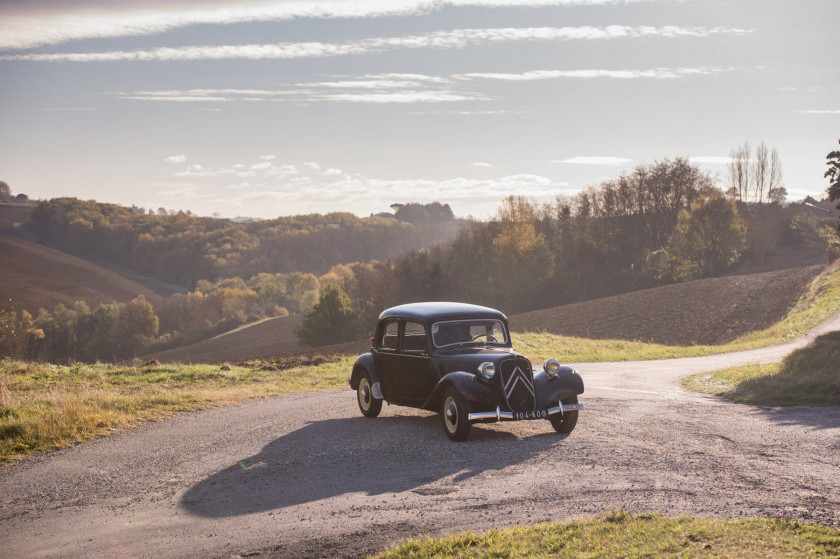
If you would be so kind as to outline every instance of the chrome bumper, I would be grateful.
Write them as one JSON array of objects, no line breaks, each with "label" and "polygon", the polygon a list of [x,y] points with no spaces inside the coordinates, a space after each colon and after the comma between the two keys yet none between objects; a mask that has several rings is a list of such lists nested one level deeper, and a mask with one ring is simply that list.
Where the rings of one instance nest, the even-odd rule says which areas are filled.
[{"label": "chrome bumper", "polygon": [[[468,421],[483,420],[494,419],[498,421],[505,420],[514,420],[513,412],[502,411],[498,405],[496,411],[472,413],[468,414]],[[549,416],[559,413],[563,414],[568,411],[584,411],[584,404],[572,404],[564,405],[561,403],[557,406],[546,409]]]}]

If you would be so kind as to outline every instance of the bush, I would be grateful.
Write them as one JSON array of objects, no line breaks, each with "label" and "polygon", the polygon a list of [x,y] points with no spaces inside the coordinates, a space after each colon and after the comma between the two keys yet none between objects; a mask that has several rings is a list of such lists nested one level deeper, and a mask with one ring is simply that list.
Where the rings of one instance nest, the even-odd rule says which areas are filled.
[{"label": "bush", "polygon": [[296,335],[301,343],[308,346],[321,346],[351,341],[362,337],[362,324],[359,311],[353,307],[349,297],[340,287],[333,285],[328,285],[321,293],[318,301],[312,309],[304,313],[303,323],[296,330]]}]

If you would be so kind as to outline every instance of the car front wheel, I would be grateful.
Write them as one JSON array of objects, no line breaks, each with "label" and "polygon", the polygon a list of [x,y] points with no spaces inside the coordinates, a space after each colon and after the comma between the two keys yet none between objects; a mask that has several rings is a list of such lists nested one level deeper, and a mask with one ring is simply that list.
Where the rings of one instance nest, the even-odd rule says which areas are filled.
[{"label": "car front wheel", "polygon": [[357,390],[357,399],[360,410],[365,417],[374,418],[378,416],[381,411],[382,405],[382,400],[374,398],[370,381],[368,375],[364,374],[360,380]]},{"label": "car front wheel", "polygon": [[450,387],[446,392],[443,399],[442,408],[442,417],[444,429],[449,438],[456,441],[462,441],[468,438],[471,428],[471,424],[468,420],[468,416],[470,412],[469,402],[462,398],[454,387]]},{"label": "car front wheel", "polygon": [[[574,410],[561,414],[557,414],[550,416],[550,422],[557,433],[571,433],[575,428],[578,418],[578,411]],[[565,402],[565,404],[578,404],[577,395]]]}]

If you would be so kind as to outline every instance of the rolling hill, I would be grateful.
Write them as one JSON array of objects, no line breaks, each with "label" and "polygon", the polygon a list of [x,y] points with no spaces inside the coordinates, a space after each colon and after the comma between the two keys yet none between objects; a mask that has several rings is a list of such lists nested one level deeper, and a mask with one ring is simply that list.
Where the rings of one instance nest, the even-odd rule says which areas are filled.
[{"label": "rolling hill", "polygon": [[509,316],[512,331],[543,331],[556,334],[597,339],[623,339],[672,345],[723,344],[749,332],[762,329],[780,320],[793,305],[811,280],[821,271],[822,266],[808,266],[754,274],[728,276],[681,283]]},{"label": "rolling hill", "polygon": [[25,223],[29,221],[34,206],[30,205],[3,203],[0,203],[0,232],[5,231],[13,231],[15,223]]},{"label": "rolling hill", "polygon": [[[781,319],[820,270],[820,265],[764,273],[698,280],[579,303],[513,315],[509,319],[512,331],[545,331],[558,334],[599,339],[622,339],[655,342],[671,345],[720,344],[730,341],[745,333],[767,327]],[[302,320],[299,314],[262,321],[192,345],[147,355],[143,359],[157,359],[163,362],[172,361],[209,363],[270,358],[285,354],[333,354],[337,353],[356,354],[366,351],[369,345],[367,340],[317,348],[306,348],[297,343],[293,330]]]},{"label": "rolling hill", "polygon": [[364,340],[331,346],[308,348],[299,344],[293,330],[302,322],[301,315],[288,315],[290,316],[267,319],[245,327],[241,327],[227,333],[183,347],[166,350],[144,356],[146,360],[156,359],[162,362],[171,362],[214,363],[226,361],[242,361],[252,359],[268,359],[286,354],[344,354],[363,353],[370,345],[368,340]]},{"label": "rolling hill", "polygon": [[41,307],[51,309],[60,302],[68,306],[79,300],[84,300],[92,307],[100,303],[127,302],[141,294],[154,305],[161,299],[154,291],[139,283],[86,261],[35,243],[0,234],[0,296],[11,299],[16,310],[27,310],[35,314]]}]

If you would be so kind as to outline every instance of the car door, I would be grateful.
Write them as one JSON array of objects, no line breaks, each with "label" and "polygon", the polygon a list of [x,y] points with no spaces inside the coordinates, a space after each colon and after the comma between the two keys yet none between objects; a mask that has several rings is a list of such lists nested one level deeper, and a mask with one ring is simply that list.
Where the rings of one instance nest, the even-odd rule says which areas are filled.
[{"label": "car door", "polygon": [[401,399],[411,404],[420,405],[426,400],[436,386],[437,380],[431,371],[427,332],[424,324],[409,320],[404,320],[400,329],[400,343],[399,347],[400,361],[400,378],[397,384]]},{"label": "car door", "polygon": [[399,385],[400,381],[400,357],[398,353],[399,325],[399,319],[391,319],[382,324],[375,342],[375,349],[378,362],[382,391],[387,401],[398,399],[400,391]]}]

